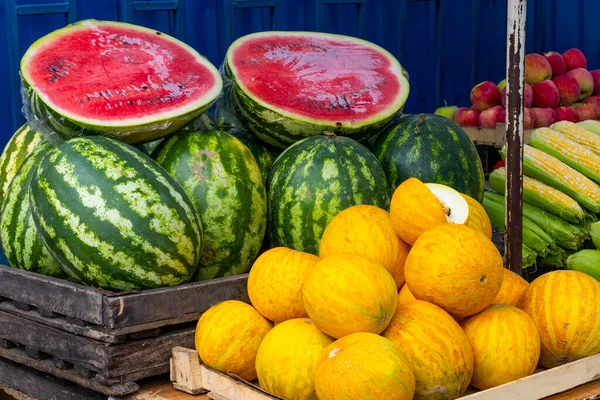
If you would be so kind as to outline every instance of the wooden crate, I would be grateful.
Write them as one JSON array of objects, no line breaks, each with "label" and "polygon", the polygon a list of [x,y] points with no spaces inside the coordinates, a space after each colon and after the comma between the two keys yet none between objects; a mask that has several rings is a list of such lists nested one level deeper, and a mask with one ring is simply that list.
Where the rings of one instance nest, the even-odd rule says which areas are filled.
[{"label": "wooden crate", "polygon": [[200,315],[211,306],[224,300],[233,299],[249,302],[246,288],[248,275],[242,275],[186,284],[173,287],[123,293],[115,293],[84,286],[74,283],[0,265],[0,357],[28,366],[110,396],[120,396],[134,392],[139,388],[137,381],[147,377],[168,373],[171,351],[174,346],[193,347],[195,325]]},{"label": "wooden crate", "polygon": [[[544,399],[594,381],[600,380],[600,354],[547,370],[539,370],[531,376],[484,391],[480,391],[470,388],[461,399],[468,400],[514,400],[521,399],[525,400]],[[207,393],[208,397],[218,400],[281,400],[281,398],[265,392],[258,386],[234,376],[216,371],[202,364],[196,351],[191,349],[177,347],[173,349],[171,364],[171,379],[175,389],[192,394]],[[595,389],[593,394],[585,398],[600,398],[600,385]]]},{"label": "wooden crate", "polygon": [[[497,124],[496,129],[473,127],[462,127],[475,145],[486,145],[501,148],[505,144],[506,128],[505,124]],[[524,142],[528,144],[531,133],[535,130],[525,130],[524,135]]]}]

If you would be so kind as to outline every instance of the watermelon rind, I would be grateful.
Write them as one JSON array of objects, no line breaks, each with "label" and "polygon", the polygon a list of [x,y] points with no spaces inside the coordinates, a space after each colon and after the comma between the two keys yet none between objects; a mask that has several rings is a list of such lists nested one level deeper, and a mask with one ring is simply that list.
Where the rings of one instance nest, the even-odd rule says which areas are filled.
[{"label": "watermelon rind", "polygon": [[268,222],[267,229],[270,247],[282,246],[318,255],[321,236],[329,223],[338,213],[354,205],[369,204],[388,210],[390,201],[385,174],[377,159],[366,147],[350,138],[339,136],[322,135],[307,138],[292,145],[279,156],[271,168],[268,181]]},{"label": "watermelon rind", "polygon": [[45,140],[42,134],[30,128],[29,124],[23,124],[13,135],[6,145],[0,157],[0,205],[14,177],[24,160]]},{"label": "watermelon rind", "polygon": [[414,177],[426,183],[437,183],[452,187],[459,192],[466,194],[481,202],[483,198],[485,181],[483,167],[476,147],[463,129],[457,124],[448,118],[432,114],[416,114],[414,115],[405,115],[395,121],[382,133],[371,147],[371,151],[378,159],[386,173],[390,195],[394,192],[399,185],[408,178]]},{"label": "watermelon rind", "polygon": [[[347,136],[359,141],[366,140],[379,132],[402,108],[406,101],[410,90],[407,73],[393,55],[378,45],[361,39],[347,36],[325,33],[296,31],[292,32],[278,31],[270,31],[249,34],[238,39],[232,43],[227,52],[222,70],[226,91],[226,103],[225,107],[235,120],[239,121],[241,126],[268,144],[278,148],[283,149],[299,140],[312,136],[321,135],[325,132],[331,132],[337,135]],[[257,97],[253,96],[240,80],[236,79],[236,71],[232,58],[237,48],[247,40],[269,36],[284,36],[295,37],[304,36],[321,37],[352,42],[374,49],[387,57],[393,69],[392,71],[400,82],[400,90],[394,102],[385,109],[369,118],[358,121],[345,121],[316,119],[290,112],[269,104]]]},{"label": "watermelon rind", "polygon": [[260,168],[251,152],[244,143],[229,133],[220,131],[188,132],[182,131],[161,143],[153,155],[156,161],[160,165],[179,182],[186,191],[197,209],[203,224],[203,240],[204,248],[194,280],[203,280],[245,273],[249,271],[258,254],[265,235],[266,219],[266,191]]},{"label": "watermelon rind", "polygon": [[202,226],[194,206],[183,188],[150,158],[133,147],[105,137],[96,136],[68,140],[42,161],[33,178],[30,191],[30,199],[35,225],[50,253],[68,275],[84,284],[116,291],[138,290],[177,285],[188,281],[193,275],[199,262],[202,245]]},{"label": "watermelon rind", "polygon": [[15,175],[13,181],[9,186],[1,208],[0,217],[0,234],[4,251],[10,266],[17,268],[50,276],[63,276],[64,273],[47,249],[38,233],[32,216],[29,198],[30,184],[38,166],[45,157],[52,153],[55,149],[46,142],[42,142],[25,160]]},{"label": "watermelon rind", "polygon": [[[32,113],[31,120],[44,133],[49,135],[56,133],[66,139],[79,136],[96,135],[105,136],[131,144],[145,143],[163,137],[180,129],[202,115],[216,100],[222,91],[222,79],[217,68],[190,46],[167,34],[136,25],[121,22],[103,21],[89,19],[80,21],[50,33],[34,42],[25,53],[20,64],[24,97]],[[100,29],[104,26],[113,26],[155,34],[159,33],[163,39],[183,48],[193,55],[196,61],[206,67],[214,75],[215,85],[201,97],[172,111],[167,111],[118,120],[106,120],[94,118],[83,118],[63,108],[57,107],[53,102],[52,96],[36,89],[28,67],[31,58],[48,42],[66,37],[80,29],[86,29],[93,28]]]}]

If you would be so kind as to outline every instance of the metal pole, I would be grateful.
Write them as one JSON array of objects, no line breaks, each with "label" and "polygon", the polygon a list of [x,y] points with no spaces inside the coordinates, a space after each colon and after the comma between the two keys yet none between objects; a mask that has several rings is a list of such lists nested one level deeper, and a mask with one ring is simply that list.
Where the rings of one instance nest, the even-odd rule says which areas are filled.
[{"label": "metal pole", "polygon": [[522,276],[522,216],[523,158],[524,137],[523,114],[524,69],[525,39],[526,0],[508,0],[507,48],[507,93],[506,116],[506,164],[507,172],[505,206],[505,248],[506,262],[510,270]]}]

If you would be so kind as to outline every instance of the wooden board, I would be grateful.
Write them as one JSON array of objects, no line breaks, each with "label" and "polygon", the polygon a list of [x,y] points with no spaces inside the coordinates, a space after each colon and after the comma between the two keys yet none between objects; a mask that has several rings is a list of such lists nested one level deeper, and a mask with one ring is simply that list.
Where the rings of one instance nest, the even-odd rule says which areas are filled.
[{"label": "wooden board", "polygon": [[44,324],[93,339],[114,343],[124,340],[120,336],[198,320],[199,316],[211,306],[225,300],[234,299],[249,302],[246,289],[247,281],[247,274],[199,282],[194,282],[172,287],[125,293],[115,293],[84,286],[68,281],[40,275],[31,272],[0,265],[0,300],[1,310]]},{"label": "wooden board", "polygon": [[[506,130],[506,124],[497,124],[496,129],[473,127],[462,127],[475,145],[486,145],[501,148],[505,144]],[[524,135],[524,142],[528,144],[531,133],[535,130],[525,130]]]},{"label": "wooden board", "polygon": [[[468,394],[460,398],[466,400],[524,400],[543,399],[592,382],[597,382],[589,390],[600,396],[600,354],[573,362],[553,369],[543,370],[530,376],[484,391],[470,390]],[[207,390],[210,398],[221,400],[272,400],[281,398],[265,392],[257,386],[236,377],[216,371],[201,364],[194,349],[174,348],[171,366],[171,378],[175,388],[190,393],[198,392],[202,389]]]}]

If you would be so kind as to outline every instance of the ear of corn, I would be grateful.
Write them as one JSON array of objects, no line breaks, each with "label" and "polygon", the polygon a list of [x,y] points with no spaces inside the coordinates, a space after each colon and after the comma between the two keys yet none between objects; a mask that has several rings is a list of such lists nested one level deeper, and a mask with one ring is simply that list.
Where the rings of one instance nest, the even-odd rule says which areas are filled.
[{"label": "ear of corn", "polygon": [[562,134],[575,142],[588,148],[597,155],[600,155],[600,135],[591,132],[585,128],[570,121],[559,121],[550,126],[550,128]]},{"label": "ear of corn", "polygon": [[600,182],[600,157],[590,149],[572,140],[568,137],[554,130],[547,128],[539,128],[532,133],[529,141],[530,145],[556,158],[596,182]]},{"label": "ear of corn", "polygon": [[532,266],[536,263],[537,253],[527,246],[523,244],[522,247],[522,268],[524,269],[528,268]]},{"label": "ear of corn", "polygon": [[534,206],[524,203],[523,210],[524,217],[532,221],[551,237],[555,241],[557,245],[566,249],[575,250],[579,249],[583,243],[589,236],[589,231],[578,226],[570,224],[560,218],[545,212]]},{"label": "ear of corn", "polygon": [[549,248],[548,254],[544,257],[539,258],[537,261],[539,266],[544,267],[561,268],[566,266],[567,261],[569,254],[562,248],[557,246],[553,246],[555,247]]},{"label": "ear of corn", "polygon": [[[574,223],[578,223],[582,221],[584,217],[584,211],[577,201],[556,189],[528,176],[523,176],[523,201],[541,208],[541,209]],[[506,169],[503,167],[492,171],[489,177],[489,184],[493,190],[504,195],[505,193]]]},{"label": "ear of corn", "polygon": [[600,121],[594,120],[587,120],[585,121],[581,121],[577,123],[577,125],[595,134],[596,134],[600,135]]},{"label": "ear of corn", "polygon": [[600,222],[595,222],[590,224],[590,231],[591,237],[595,247],[600,250]]},{"label": "ear of corn", "polygon": [[[549,238],[547,234],[543,234],[542,238],[538,233],[542,230],[528,219],[523,218],[522,243],[536,252],[538,255],[543,256],[547,255],[549,246],[553,243],[551,238]],[[483,206],[490,219],[492,225],[501,231],[505,231],[504,222],[504,204],[491,196],[492,194],[487,191],[484,195]]]},{"label": "ear of corn", "polygon": [[[577,201],[584,207],[596,213],[600,212],[600,187],[583,175],[554,157],[543,152],[528,145],[524,145],[523,168],[525,174],[537,180],[563,192]],[[500,152],[504,160],[506,157],[506,150],[504,146]]]},{"label": "ear of corn", "polygon": [[599,281],[600,281],[600,250],[587,250],[582,250],[568,257],[566,264],[568,269],[577,271],[585,273]]}]

